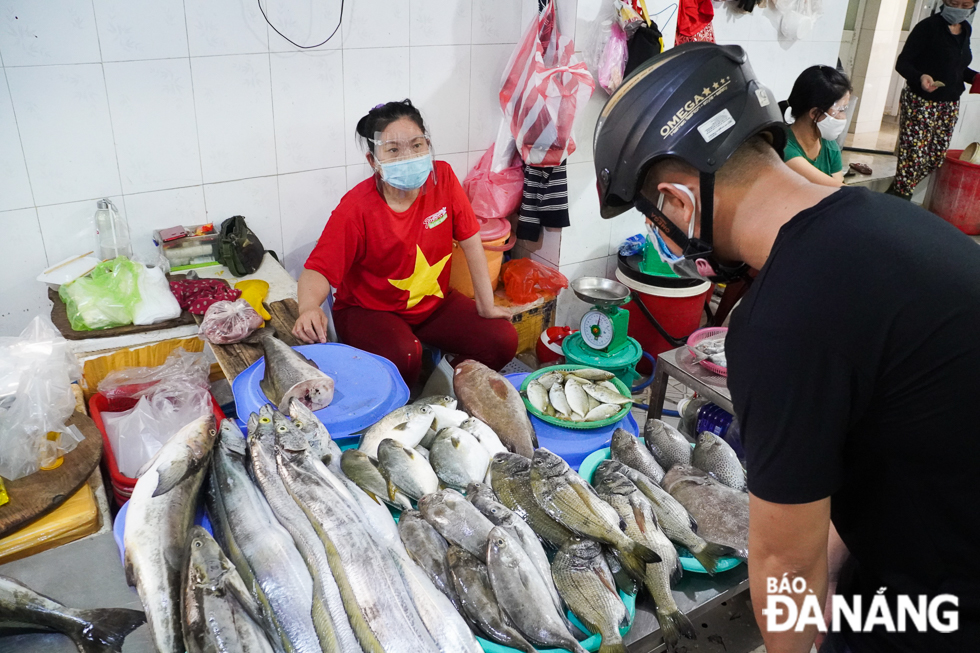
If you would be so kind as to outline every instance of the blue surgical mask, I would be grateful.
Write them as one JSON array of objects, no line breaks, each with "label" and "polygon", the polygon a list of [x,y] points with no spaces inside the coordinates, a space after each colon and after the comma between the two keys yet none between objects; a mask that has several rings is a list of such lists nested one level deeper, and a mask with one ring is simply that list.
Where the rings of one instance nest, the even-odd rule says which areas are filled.
[{"label": "blue surgical mask", "polygon": [[399,160],[380,164],[382,180],[395,188],[402,190],[413,190],[422,187],[432,170],[432,162],[431,153],[414,158]]},{"label": "blue surgical mask", "polygon": [[944,5],[941,14],[948,24],[953,25],[958,24],[966,20],[973,11],[973,8],[957,8]]}]

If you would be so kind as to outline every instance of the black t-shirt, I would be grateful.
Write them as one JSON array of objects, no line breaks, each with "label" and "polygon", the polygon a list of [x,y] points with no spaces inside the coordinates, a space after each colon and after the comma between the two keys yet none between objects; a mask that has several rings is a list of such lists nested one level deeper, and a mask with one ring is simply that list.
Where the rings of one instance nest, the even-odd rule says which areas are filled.
[{"label": "black t-shirt", "polygon": [[879,587],[887,587],[886,596],[952,593],[959,598],[960,631],[953,635],[887,635],[876,631],[853,642],[855,651],[980,651],[980,350],[980,246],[944,221],[906,201],[861,189],[842,189],[791,219],[780,231],[768,260],[732,318],[727,343],[729,383],[746,453],[749,490],[764,500],[788,505],[832,497],[832,520],[858,564],[858,572],[837,594],[866,594],[865,606]]},{"label": "black t-shirt", "polygon": [[[919,22],[911,31],[896,63],[896,69],[906,80],[911,91],[924,99],[938,101],[958,101],[965,88],[964,83],[972,84],[976,72],[970,68],[972,57],[970,42],[972,31],[971,24],[965,21],[961,23],[961,34],[955,35],[949,31],[949,24],[938,13]],[[936,81],[943,81],[945,86],[930,93],[922,90],[921,79],[922,74],[928,74]]]}]

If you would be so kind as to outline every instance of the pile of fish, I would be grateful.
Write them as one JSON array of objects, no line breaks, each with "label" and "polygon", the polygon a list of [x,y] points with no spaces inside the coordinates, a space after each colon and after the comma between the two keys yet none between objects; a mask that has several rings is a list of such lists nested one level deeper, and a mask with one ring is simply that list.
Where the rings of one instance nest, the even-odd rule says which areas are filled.
[{"label": "pile of fish", "polygon": [[691,347],[694,354],[695,362],[699,362],[706,360],[722,367],[727,367],[727,359],[724,346],[727,333],[720,336],[706,338],[700,341]]},{"label": "pile of fish", "polygon": [[525,391],[529,403],[542,414],[572,422],[587,422],[604,420],[612,417],[622,410],[624,406],[632,402],[632,397],[624,395],[611,381],[615,376],[607,371],[591,368],[569,370],[551,370],[531,380]]}]

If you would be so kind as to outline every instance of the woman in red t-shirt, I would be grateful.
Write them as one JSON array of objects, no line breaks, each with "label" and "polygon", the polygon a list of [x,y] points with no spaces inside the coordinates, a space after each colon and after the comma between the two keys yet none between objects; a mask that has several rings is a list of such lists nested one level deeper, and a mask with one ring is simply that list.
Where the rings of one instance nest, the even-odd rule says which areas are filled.
[{"label": "woman in red t-shirt", "polygon": [[[366,146],[366,157],[376,174],[348,191],[331,215],[298,281],[299,316],[292,333],[305,342],[325,342],[327,319],[321,307],[333,287],[336,291],[333,316],[340,341],[392,360],[410,388],[418,378],[421,360],[421,341],[459,356],[456,360],[475,359],[498,371],[515,356],[518,338],[507,310],[495,305],[477,220],[461,186],[448,163],[432,160],[428,138],[420,112],[407,100],[378,105],[359,121],[355,131]],[[475,294],[475,301],[449,288],[453,241],[459,241],[469,267]]]}]

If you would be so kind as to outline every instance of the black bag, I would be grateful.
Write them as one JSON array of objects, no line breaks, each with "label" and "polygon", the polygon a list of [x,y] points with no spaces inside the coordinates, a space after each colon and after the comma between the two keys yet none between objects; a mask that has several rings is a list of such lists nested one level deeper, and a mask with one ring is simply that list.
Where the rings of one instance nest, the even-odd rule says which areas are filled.
[{"label": "black bag", "polygon": [[254,273],[260,266],[265,253],[265,249],[254,232],[247,225],[243,216],[235,216],[225,220],[221,225],[220,234],[220,262],[230,270],[234,276],[239,277]]},{"label": "black bag", "polygon": [[631,73],[643,63],[655,56],[663,52],[663,36],[656,23],[651,21],[651,25],[641,25],[633,35],[629,38],[627,46],[628,57],[624,72],[624,77]]}]

